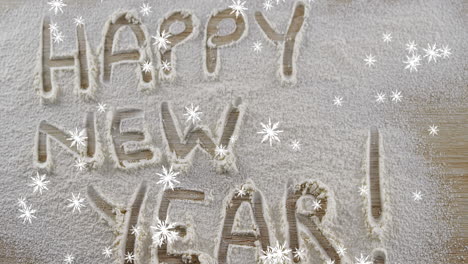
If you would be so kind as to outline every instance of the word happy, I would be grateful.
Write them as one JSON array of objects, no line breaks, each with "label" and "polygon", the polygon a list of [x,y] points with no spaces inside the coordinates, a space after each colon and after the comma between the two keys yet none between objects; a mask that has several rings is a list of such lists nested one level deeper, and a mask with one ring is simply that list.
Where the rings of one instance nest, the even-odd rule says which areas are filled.
[{"label": "word happy", "polygon": [[[185,11],[173,11],[164,18],[160,24],[156,36],[151,37],[156,41],[151,45],[151,39],[146,27],[137,16],[130,12],[121,12],[114,14],[104,27],[104,35],[97,53],[98,59],[93,56],[90,46],[86,37],[84,25],[76,26],[77,50],[71,54],[62,56],[53,56],[52,39],[49,17],[43,19],[39,58],[35,82],[42,99],[55,100],[57,95],[57,84],[53,82],[53,71],[60,69],[73,69],[75,78],[75,92],[92,97],[99,83],[108,83],[112,80],[113,66],[124,63],[131,63],[136,64],[136,71],[140,89],[147,89],[156,87],[156,79],[164,80],[173,79],[176,73],[176,51],[178,47],[197,35],[200,27],[198,18],[192,13]],[[241,12],[235,12],[230,8],[213,12],[207,20],[204,42],[203,67],[205,76],[209,78],[217,77],[220,69],[220,51],[240,42],[247,35],[248,29],[245,14]],[[306,7],[304,3],[298,1],[294,6],[289,24],[284,33],[278,32],[260,11],[255,12],[255,20],[262,31],[267,40],[279,49],[281,53],[281,60],[279,74],[282,81],[294,83],[296,74],[295,61],[298,55],[298,47],[301,39],[299,35],[302,31],[306,14]],[[127,27],[131,30],[137,41],[137,49],[116,52],[114,48],[120,30]],[[233,20],[235,24],[234,30],[226,35],[221,35],[219,27],[224,20]],[[171,26],[176,23],[183,24],[184,30],[178,33],[171,32]]]}]

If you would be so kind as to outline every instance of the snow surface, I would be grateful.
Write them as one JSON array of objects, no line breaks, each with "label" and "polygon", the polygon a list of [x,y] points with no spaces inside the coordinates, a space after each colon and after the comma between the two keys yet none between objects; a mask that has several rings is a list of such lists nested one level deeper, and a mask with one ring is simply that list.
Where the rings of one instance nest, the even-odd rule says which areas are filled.
[{"label": "snow surface", "polygon": [[[5,6],[0,12],[0,121],[0,162],[0,209],[0,254],[25,263],[59,263],[70,253],[75,257],[75,263],[112,263],[101,252],[115,240],[114,232],[86,200],[81,212],[73,214],[66,204],[72,193],[85,195],[87,186],[92,185],[114,204],[128,204],[140,183],[145,180],[150,186],[143,223],[150,225],[156,224],[157,198],[163,187],[156,184],[161,165],[168,166],[165,157],[158,163],[139,169],[117,170],[107,141],[108,129],[106,114],[98,114],[96,109],[98,102],[107,104],[108,108],[135,107],[145,111],[145,126],[155,147],[167,158],[166,146],[161,133],[160,103],[167,100],[183,128],[184,106],[194,103],[203,109],[201,124],[209,127],[215,135],[216,124],[227,105],[240,96],[246,111],[234,146],[228,150],[234,153],[237,170],[221,175],[207,155],[200,150],[195,154],[190,167],[177,177],[181,187],[204,191],[207,197],[204,203],[177,201],[171,203],[169,220],[189,225],[187,239],[173,243],[172,249],[203,252],[207,264],[215,259],[224,216],[225,198],[250,178],[263,195],[268,207],[271,236],[282,242],[288,237],[284,201],[288,179],[300,183],[310,179],[325,183],[334,207],[322,221],[323,231],[346,249],[347,259],[371,254],[376,248],[384,250],[390,263],[445,263],[446,246],[454,229],[449,223],[450,215],[447,208],[438,206],[446,198],[447,188],[440,180],[442,172],[420,154],[427,147],[420,135],[427,134],[427,127],[414,127],[412,113],[418,113],[418,105],[430,103],[442,107],[456,107],[465,105],[467,36],[462,0],[390,1],[325,0],[311,1],[296,61],[296,84],[283,83],[277,75],[282,49],[269,44],[255,20],[254,11],[261,10],[280,31],[286,30],[295,1],[280,2],[269,11],[263,11],[262,1],[247,1],[248,32],[244,39],[219,51],[219,72],[216,79],[207,79],[204,74],[204,43],[207,19],[214,11],[226,9],[231,1],[201,0],[148,1],[153,12],[141,18],[150,36],[156,34],[159,20],[173,10],[188,10],[199,19],[198,33],[175,49],[177,76],[169,82],[157,81],[155,89],[138,89],[140,78],[135,72],[136,63],[114,66],[110,83],[98,82],[93,90],[94,101],[74,94],[74,71],[57,71],[54,83],[59,89],[54,102],[42,101],[34,85],[36,60],[40,48],[41,24],[44,16],[50,16],[59,26],[65,37],[62,43],[53,45],[53,54],[74,54],[76,47],[74,17],[81,16],[85,19],[85,30],[90,50],[101,70],[98,48],[102,45],[104,26],[118,10],[131,10],[137,15],[142,2],[125,0],[65,1],[64,12],[54,15],[45,1],[25,1]],[[35,167],[33,150],[39,121],[45,120],[67,131],[82,126],[86,111],[96,111],[96,119],[104,160],[99,166],[84,173],[78,173],[74,167],[75,158],[58,144],[51,143],[54,162],[49,171]],[[366,180],[368,132],[371,126],[378,127],[382,138],[381,173],[384,198],[384,220],[379,233],[372,233],[367,214],[367,200],[359,195],[358,189]],[[416,73],[405,70],[405,44],[413,39],[420,49],[434,43],[450,46],[452,55],[427,64],[425,59]],[[261,144],[260,124],[270,117],[281,124],[280,144]],[[36,211],[32,224],[23,224],[16,201],[23,195]],[[31,191],[30,178],[38,172],[47,174],[49,190],[40,195]],[[230,249],[232,263],[254,263],[255,259],[249,248]],[[373,97],[379,92],[389,93],[396,90],[402,91],[403,100],[396,105],[389,100],[379,105]],[[309,247],[309,263],[323,263],[319,254]],[[371,69],[362,60],[370,53],[376,56],[377,62]],[[119,47],[135,46],[133,38],[120,38]],[[301,151],[291,151],[289,141],[300,139]],[[251,45],[258,40],[265,44],[261,52],[254,52]],[[411,195],[416,190],[423,194],[421,202],[414,202]],[[333,106],[334,96],[343,97],[342,107]],[[392,41],[384,44],[381,35],[392,32]],[[153,49],[153,62],[158,57]]]}]

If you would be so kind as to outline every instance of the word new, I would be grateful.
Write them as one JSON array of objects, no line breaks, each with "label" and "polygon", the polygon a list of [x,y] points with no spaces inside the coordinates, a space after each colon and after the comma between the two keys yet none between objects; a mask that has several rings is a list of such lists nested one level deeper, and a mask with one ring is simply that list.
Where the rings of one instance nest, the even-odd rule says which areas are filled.
[{"label": "word new", "polygon": [[[85,129],[79,131],[67,133],[45,120],[40,122],[36,136],[35,163],[42,168],[48,168],[52,165],[51,156],[50,139],[54,140],[76,158],[80,158],[88,164],[99,165],[103,160],[100,144],[107,141],[112,158],[116,163],[118,168],[133,168],[149,164],[158,163],[161,158],[161,149],[154,147],[149,133],[144,128],[136,127],[132,122],[144,120],[144,113],[141,109],[127,108],[118,108],[110,113],[107,121],[104,141],[99,137],[94,112],[87,112],[85,120]],[[233,103],[227,106],[218,124],[215,135],[205,126],[193,125],[183,134],[179,131],[182,131],[167,102],[162,102],[160,116],[163,141],[167,146],[166,151],[169,160],[180,164],[187,163],[195,149],[200,149],[208,154],[221,166],[235,163],[232,147],[239,132],[241,120],[245,110],[240,98]],[[227,154],[220,156],[216,155],[216,147],[222,147],[227,150]],[[74,134],[83,136],[81,144],[73,144]]]}]

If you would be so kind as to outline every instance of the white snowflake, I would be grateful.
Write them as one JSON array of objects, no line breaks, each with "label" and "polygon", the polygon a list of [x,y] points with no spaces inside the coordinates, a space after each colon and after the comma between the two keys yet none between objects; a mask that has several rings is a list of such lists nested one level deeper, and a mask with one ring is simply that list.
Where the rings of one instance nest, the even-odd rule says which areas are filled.
[{"label": "white snowflake", "polygon": [[317,199],[315,201],[314,199],[312,206],[314,211],[316,211],[322,208],[321,204],[321,200]]},{"label": "white snowflake", "polygon": [[271,119],[269,118],[268,126],[262,123],[260,123],[263,128],[262,131],[257,132],[257,134],[264,134],[261,143],[266,142],[264,141],[269,140],[270,146],[272,146],[273,141],[281,142],[280,141],[279,137],[278,139],[278,134],[284,132],[281,130],[277,130],[278,126],[279,126],[279,122],[277,122],[272,125],[271,123]]},{"label": "white snowflake", "polygon": [[364,59],[364,60],[369,67],[373,66],[376,61],[374,56],[371,54],[367,55],[366,54],[366,59]]},{"label": "white snowflake", "polygon": [[262,43],[261,41],[258,41],[254,42],[254,43],[252,47],[255,52],[257,52],[257,53],[262,51]]},{"label": "white snowflake", "polygon": [[344,247],[340,245],[337,247],[337,252],[339,256],[344,256],[346,252],[347,248]]},{"label": "white snowflake", "polygon": [[199,111],[199,106],[194,107],[194,106],[192,103],[190,107],[185,107],[186,113],[183,115],[187,117],[186,122],[192,121],[193,125],[194,124],[197,122],[201,121],[200,116],[203,113]]},{"label": "white snowflake", "polygon": [[392,91],[392,93],[391,98],[392,96],[392,101],[396,103],[401,102],[401,98],[404,96],[401,95],[401,91],[395,90],[397,91]]},{"label": "white snowflake", "polygon": [[438,127],[438,126],[433,125],[431,126],[430,126],[428,130],[429,134],[433,136],[438,135],[439,130]]},{"label": "white snowflake", "polygon": [[380,103],[384,103],[386,99],[385,96],[386,96],[385,93],[377,93],[376,97],[375,95],[376,101],[376,102]]},{"label": "white snowflake", "polygon": [[83,159],[79,158],[75,160],[75,164],[74,167],[78,169],[78,171],[82,172],[82,171],[86,169],[87,164]]},{"label": "white snowflake", "polygon": [[129,252],[126,253],[128,254],[125,254],[124,260],[128,263],[133,263],[133,262],[135,259],[135,255],[133,253]]},{"label": "white snowflake", "polygon": [[47,185],[49,182],[50,181],[46,181],[46,176],[45,174],[41,175],[37,172],[36,178],[32,177],[31,178],[33,182],[33,183],[28,186],[34,187],[33,189],[33,193],[36,193],[38,190],[41,195],[43,190],[48,190]]},{"label": "white snowflake", "polygon": [[263,3],[263,8],[267,11],[269,11],[272,7],[273,9],[273,6],[271,2],[271,0],[265,0]]},{"label": "white snowflake", "polygon": [[172,69],[171,64],[169,61],[166,60],[162,62],[161,68],[166,71],[170,71]]},{"label": "white snowflake", "polygon": [[59,29],[57,23],[52,23],[50,24],[49,25],[49,29],[50,33],[54,34],[55,33],[59,32]]},{"label": "white snowflake", "polygon": [[299,249],[296,248],[293,252],[293,256],[294,258],[302,261],[302,260],[306,260],[306,258],[307,254],[305,249],[300,247]]},{"label": "white snowflake", "polygon": [[173,242],[179,238],[178,232],[174,231],[175,225],[176,224],[171,223],[166,222],[168,221],[161,221],[158,217],[156,226],[152,226],[150,227],[153,231],[153,237],[152,235],[153,243],[153,244],[158,245],[156,246],[160,247],[164,244],[169,244]]},{"label": "white snowflake", "polygon": [[238,137],[233,135],[232,137],[231,135],[229,142],[231,143],[235,143],[238,139]]},{"label": "white snowflake", "polygon": [[18,200],[17,205],[22,208],[26,208],[27,204],[26,206],[26,199],[23,197],[22,197],[18,198]]},{"label": "white snowflake", "polygon": [[63,42],[63,37],[64,37],[62,32],[58,31],[57,32],[53,32],[52,35],[52,39],[54,43],[58,43]]},{"label": "white snowflake", "polygon": [[236,190],[236,192],[235,196],[238,197],[242,197],[246,195],[247,193],[247,192],[243,187],[240,189]]},{"label": "white snowflake", "polygon": [[72,199],[68,199],[66,200],[70,202],[67,207],[71,208],[72,206],[74,214],[75,210],[78,210],[79,213],[81,213],[81,207],[87,207],[83,204],[85,199],[84,198],[80,198],[80,192],[76,197],[72,192]]},{"label": "white snowflake", "polygon": [[402,62],[408,65],[405,66],[405,69],[409,69],[410,72],[415,71],[417,71],[417,66],[419,66],[421,65],[420,60],[421,60],[421,56],[416,54],[413,54],[411,57],[407,56],[407,60]]},{"label": "white snowflake", "polygon": [[32,214],[36,213],[36,210],[34,209],[32,209],[32,205],[27,206],[29,205],[23,204],[25,205],[21,208],[19,210],[21,214],[21,215],[18,217],[23,219],[23,223],[25,223],[27,220],[31,225],[33,217],[34,218],[36,218],[37,217]]},{"label": "white snowflake", "polygon": [[75,132],[71,131],[69,131],[70,137],[66,139],[69,141],[71,141],[71,143],[70,147],[72,147],[76,145],[78,147],[84,147],[86,146],[85,141],[87,138],[85,135],[86,131],[84,129],[79,132],[77,128],[75,128]]},{"label": "white snowflake", "polygon": [[414,201],[418,201],[422,200],[422,195],[420,191],[415,191],[417,192],[413,192],[412,194]]},{"label": "white snowflake", "polygon": [[261,251],[264,255],[260,257],[261,260],[263,264],[279,264],[288,263],[291,261],[289,257],[291,250],[286,248],[286,244],[280,245],[279,242],[276,242],[276,246],[272,247],[268,245],[267,251]]},{"label": "white snowflake", "polygon": [[393,33],[383,33],[382,36],[383,41],[386,43],[388,43],[392,41],[392,36],[391,34]]},{"label": "white snowflake", "polygon": [[52,0],[46,3],[49,5],[50,5],[50,7],[49,11],[53,10],[55,14],[56,16],[59,10],[62,14],[63,13],[63,9],[61,9],[67,5],[63,3],[63,0]]},{"label": "white snowflake", "polygon": [[428,44],[428,48],[426,49],[422,49],[424,50],[426,54],[425,53],[424,57],[428,57],[428,64],[432,59],[434,62],[438,62],[435,60],[442,55],[440,54],[439,53],[437,47],[436,49],[436,44],[433,44],[432,48],[430,44]]},{"label": "white snowflake", "polygon": [[335,261],[331,259],[328,259],[326,262],[326,264],[335,264]]},{"label": "white snowflake", "polygon": [[293,139],[290,145],[293,151],[300,151],[301,149],[301,145],[300,140],[295,139],[294,141]]},{"label": "white snowflake", "polygon": [[140,8],[140,14],[141,12],[143,16],[145,16],[150,15],[148,14],[152,12],[151,8],[152,8],[149,4],[145,3],[144,2]]},{"label": "white snowflake", "polygon": [[406,49],[408,52],[409,53],[414,54],[417,50],[417,43],[416,45],[414,41],[409,41],[406,45]]},{"label": "white snowflake", "polygon": [[219,157],[221,159],[225,157],[227,155],[228,151],[226,147],[221,144],[217,146],[216,145],[215,152],[215,157]]},{"label": "white snowflake", "polygon": [[369,256],[364,257],[362,253],[361,254],[360,258],[355,257],[356,261],[356,263],[354,264],[373,264],[373,263],[370,259],[369,261]]},{"label": "white snowflake", "polygon": [[102,252],[102,253],[106,258],[110,258],[112,254],[112,249],[109,247],[105,247]]},{"label": "white snowflake", "polygon": [[98,112],[102,113],[106,112],[107,108],[107,105],[103,103],[98,103],[97,110],[98,108]]},{"label": "white snowflake", "polygon": [[148,73],[152,71],[153,70],[153,66],[151,62],[150,61],[146,61],[142,64],[141,68],[142,66],[142,71],[146,73]]},{"label": "white snowflake", "polygon": [[152,36],[152,37],[154,40],[153,46],[154,45],[158,47],[158,50],[165,49],[163,50],[167,49],[168,45],[168,44],[172,43],[167,39],[172,35],[164,31],[161,34],[158,30],[156,36]]},{"label": "white snowflake", "polygon": [[161,173],[157,173],[157,174],[160,178],[160,180],[156,183],[159,184],[164,184],[164,189],[171,188],[173,191],[174,185],[174,184],[179,183],[180,183],[177,179],[176,181],[176,176],[180,173],[178,172],[174,172],[172,169],[172,165],[168,171],[164,166],[162,168],[163,172]]},{"label": "white snowflake", "polygon": [[72,254],[68,253],[65,257],[63,261],[67,264],[72,264],[74,262],[75,258]]},{"label": "white snowflake", "polygon": [[126,210],[125,209],[121,209],[116,207],[114,208],[112,208],[112,213],[116,215],[120,215],[125,214]]},{"label": "white snowflake", "polygon": [[240,0],[232,0],[232,5],[231,5],[228,7],[232,9],[232,12],[229,14],[231,14],[235,13],[236,19],[240,14],[244,15],[244,11],[248,9],[243,5],[245,5],[245,1],[243,2]]},{"label": "white snowflake", "polygon": [[343,97],[337,96],[336,95],[333,101],[333,104],[336,106],[342,106]]},{"label": "white snowflake", "polygon": [[74,18],[74,22],[77,27],[80,26],[84,25],[84,20],[82,16],[81,16]]},{"label": "white snowflake", "polygon": [[142,231],[140,226],[135,227],[135,226],[132,225],[131,232],[132,235],[139,236],[141,231]]},{"label": "white snowflake", "polygon": [[364,196],[368,194],[368,189],[366,185],[363,185],[359,188],[359,192],[361,196]]},{"label": "white snowflake", "polygon": [[447,44],[446,46],[441,49],[438,49],[439,53],[440,52],[439,54],[444,58],[448,58],[452,53],[450,52],[451,50],[448,46]]}]

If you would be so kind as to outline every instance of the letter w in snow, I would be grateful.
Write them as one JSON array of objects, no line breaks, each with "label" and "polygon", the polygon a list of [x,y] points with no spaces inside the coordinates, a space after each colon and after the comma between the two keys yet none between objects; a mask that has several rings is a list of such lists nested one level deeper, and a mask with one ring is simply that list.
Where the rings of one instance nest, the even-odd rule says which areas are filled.
[{"label": "letter w in snow", "polygon": [[235,158],[232,152],[232,147],[236,140],[244,111],[244,107],[241,102],[239,97],[235,102],[227,107],[221,117],[216,126],[214,137],[210,130],[205,126],[194,125],[192,124],[186,128],[184,133],[182,133],[179,125],[167,102],[163,102],[161,106],[161,116],[163,132],[163,138],[165,138],[168,152],[172,154],[168,156],[176,161],[188,162],[192,157],[195,149],[199,148],[210,155],[224,170],[230,168],[236,170],[235,165]]}]

